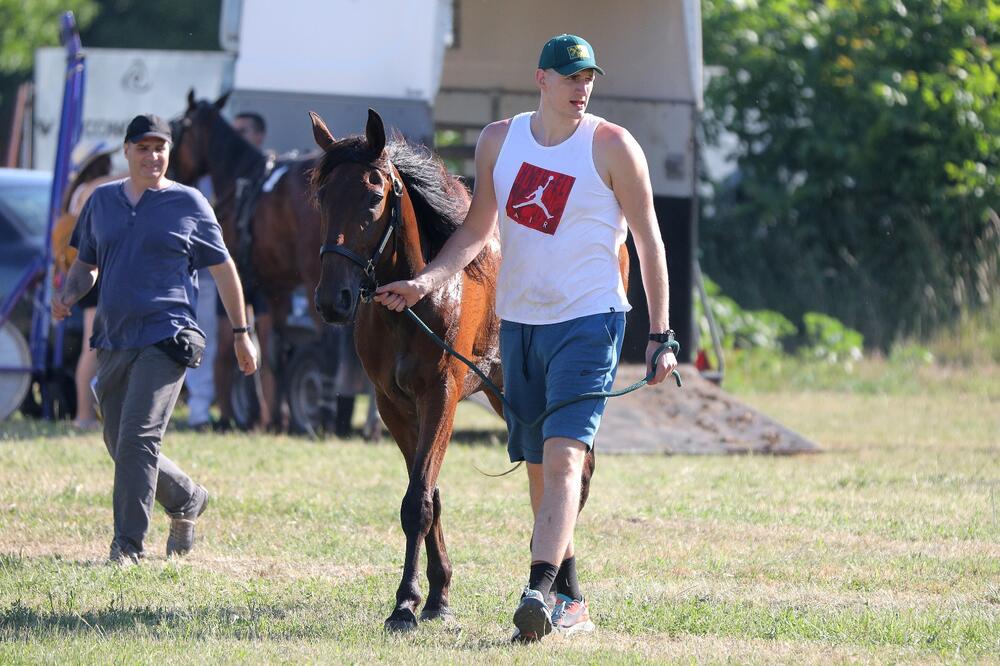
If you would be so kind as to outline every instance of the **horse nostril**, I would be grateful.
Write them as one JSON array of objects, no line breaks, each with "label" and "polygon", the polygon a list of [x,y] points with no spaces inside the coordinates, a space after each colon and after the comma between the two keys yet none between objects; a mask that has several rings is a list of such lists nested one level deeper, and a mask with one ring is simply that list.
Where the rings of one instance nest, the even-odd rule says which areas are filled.
[{"label": "horse nostril", "polygon": [[338,294],[337,304],[339,309],[347,311],[346,310],[350,309],[353,300],[352,295],[350,290],[345,288],[340,290]]}]

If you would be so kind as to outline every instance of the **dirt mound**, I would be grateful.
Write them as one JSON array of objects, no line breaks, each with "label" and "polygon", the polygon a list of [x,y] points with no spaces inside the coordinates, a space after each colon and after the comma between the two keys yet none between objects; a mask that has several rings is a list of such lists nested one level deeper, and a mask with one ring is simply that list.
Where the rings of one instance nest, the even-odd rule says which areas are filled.
[{"label": "dirt mound", "polygon": [[[733,454],[757,453],[768,454],[790,454],[820,451],[818,446],[758,411],[744,404],[711,382],[703,378],[693,366],[680,366],[684,387],[678,389],[671,378],[668,385],[643,388],[630,394],[609,400],[598,437],[599,453]],[[643,366],[622,364],[619,369],[614,389],[621,389],[641,379],[646,372]]]}]

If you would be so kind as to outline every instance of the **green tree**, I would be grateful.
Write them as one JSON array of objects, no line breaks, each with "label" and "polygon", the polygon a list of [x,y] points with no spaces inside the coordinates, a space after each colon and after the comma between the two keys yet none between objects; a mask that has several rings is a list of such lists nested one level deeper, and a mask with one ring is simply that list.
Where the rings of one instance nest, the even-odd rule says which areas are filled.
[{"label": "green tree", "polygon": [[738,176],[716,186],[701,228],[705,269],[744,306],[775,308],[796,319],[811,309],[827,312],[864,332],[868,340],[883,347],[902,334],[920,332],[966,308],[978,306],[998,296],[997,256],[1000,248],[1000,223],[992,211],[1000,209],[1000,99],[1000,3],[990,0],[704,0],[705,63],[724,68],[706,90],[705,136],[712,143],[723,130],[736,134]]},{"label": "green tree", "polygon": [[42,46],[59,44],[60,17],[66,11],[73,11],[78,25],[85,28],[96,16],[98,8],[96,0],[33,0],[29,3],[22,0],[0,0],[0,75],[22,75],[31,71],[35,49]]},{"label": "green tree", "polygon": [[221,0],[173,0],[167,3],[143,2],[139,0],[0,0],[0,149],[5,150],[16,91],[19,84],[31,78],[35,49],[59,44],[59,18],[67,9],[74,12],[84,47],[219,50],[218,34]]},{"label": "green tree", "polygon": [[29,3],[22,0],[0,0],[0,149],[5,153],[9,137],[10,126],[18,86],[31,77],[35,49],[42,46],[59,45],[59,18],[67,10],[73,10],[78,26],[87,26],[97,14],[97,3],[93,0],[33,0]]},{"label": "green tree", "polygon": [[100,8],[100,20],[94,22],[81,35],[85,45],[93,47],[162,49],[177,50],[219,50],[219,29],[221,0],[172,0],[168,2],[150,2],[146,0],[96,0]]}]

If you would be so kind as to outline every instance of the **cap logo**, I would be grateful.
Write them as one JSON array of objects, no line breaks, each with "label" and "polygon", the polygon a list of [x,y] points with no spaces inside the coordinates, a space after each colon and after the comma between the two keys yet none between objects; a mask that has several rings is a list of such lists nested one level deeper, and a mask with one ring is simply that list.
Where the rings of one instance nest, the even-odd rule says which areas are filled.
[{"label": "cap logo", "polygon": [[567,47],[568,57],[573,60],[590,58],[589,52],[586,46],[582,45],[575,45]]}]

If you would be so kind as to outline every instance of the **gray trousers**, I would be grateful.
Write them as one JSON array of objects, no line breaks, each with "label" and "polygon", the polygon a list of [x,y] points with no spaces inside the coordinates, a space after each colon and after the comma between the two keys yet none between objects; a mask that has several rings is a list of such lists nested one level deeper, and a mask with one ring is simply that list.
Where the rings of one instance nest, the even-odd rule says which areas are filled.
[{"label": "gray trousers", "polygon": [[98,350],[98,378],[95,388],[103,417],[105,444],[115,464],[113,499],[114,525],[114,540],[124,552],[143,553],[143,542],[148,531],[154,498],[169,514],[180,515],[194,508],[196,484],[172,461],[160,453],[162,438],[182,386],[186,370],[153,345],[142,349]]}]

